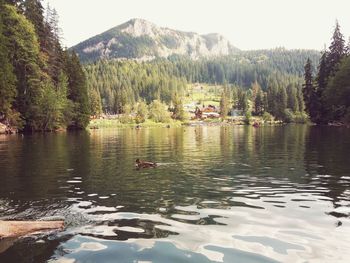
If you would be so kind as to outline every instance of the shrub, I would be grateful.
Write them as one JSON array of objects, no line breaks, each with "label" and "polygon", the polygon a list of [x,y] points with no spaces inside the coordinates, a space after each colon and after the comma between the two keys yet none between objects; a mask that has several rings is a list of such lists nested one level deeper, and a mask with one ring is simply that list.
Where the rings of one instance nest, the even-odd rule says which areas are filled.
[{"label": "shrub", "polygon": [[245,124],[249,125],[250,124],[251,124],[252,119],[252,115],[250,111],[247,111],[245,114],[245,119],[244,120]]},{"label": "shrub", "polygon": [[167,106],[159,101],[158,100],[154,100],[151,104],[150,106],[150,110],[149,114],[151,119],[156,122],[169,122],[171,118],[170,119],[170,114],[167,109]]},{"label": "shrub", "polygon": [[299,123],[304,124],[309,122],[309,119],[306,113],[304,112],[296,112],[294,116],[294,121],[295,123]]},{"label": "shrub", "polygon": [[131,123],[133,123],[133,119],[131,115],[131,113],[132,109],[130,105],[126,104],[127,105],[124,105],[123,109],[124,113],[119,119],[120,122],[124,124]]},{"label": "shrub", "polygon": [[266,122],[270,122],[274,120],[274,118],[270,113],[266,112],[264,112],[262,116],[263,120]]},{"label": "shrub", "polygon": [[148,117],[148,108],[146,103],[142,101],[138,103],[137,107],[136,118],[135,120],[137,124],[145,122],[145,121]]},{"label": "shrub", "polygon": [[284,112],[283,121],[287,123],[290,123],[294,121],[294,116],[293,112],[289,109],[285,109]]}]

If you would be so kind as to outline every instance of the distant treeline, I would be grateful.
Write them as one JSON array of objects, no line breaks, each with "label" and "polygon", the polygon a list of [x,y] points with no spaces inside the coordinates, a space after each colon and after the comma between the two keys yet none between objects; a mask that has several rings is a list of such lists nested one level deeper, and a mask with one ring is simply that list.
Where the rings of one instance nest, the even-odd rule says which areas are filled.
[{"label": "distant treeline", "polygon": [[[123,113],[125,107],[134,106],[138,101],[143,100],[150,104],[153,100],[160,100],[168,104],[172,101],[174,94],[185,96],[188,83],[206,83],[224,85],[228,87],[227,95],[231,104],[238,109],[242,108],[241,103],[236,107],[237,94],[245,93],[245,99],[253,101],[253,113],[263,114],[266,110],[279,119],[283,119],[285,110],[289,107],[292,112],[302,112],[304,108],[302,92],[302,76],[306,59],[310,57],[317,62],[320,56],[316,51],[296,50],[289,51],[282,49],[242,52],[236,55],[194,61],[187,58],[176,56],[165,59],[160,59],[149,62],[102,60],[84,66],[87,77],[92,107],[91,111],[97,115],[102,111],[113,113]],[[259,105],[255,111],[255,98]]]},{"label": "distant treeline", "polygon": [[57,12],[49,7],[44,10],[40,0],[0,0],[0,121],[23,130],[52,130],[60,128],[85,128],[89,121],[89,108],[87,88],[85,76],[80,64],[79,59],[76,55],[63,49],[60,43],[60,30],[58,26],[58,17]]},{"label": "distant treeline", "polygon": [[326,124],[330,122],[343,122],[350,125],[350,41],[347,46],[345,43],[344,37],[340,31],[340,27],[337,21],[329,48],[323,51],[320,61],[318,65],[318,69],[315,78],[313,75],[311,60],[308,60],[305,66],[305,82],[303,91],[305,100],[306,110],[314,123],[321,124]]},{"label": "distant treeline", "polygon": [[90,96],[91,104],[91,110],[96,116],[102,111],[102,107],[105,112],[114,113],[125,113],[125,106],[134,106],[138,101],[143,100],[150,104],[153,100],[158,99],[168,104],[172,101],[172,97],[175,93],[182,94],[186,89],[186,79],[177,76],[169,71],[169,67],[173,63],[167,62],[139,63],[134,61],[106,61],[102,60],[93,64],[85,65],[84,69],[86,73]]},{"label": "distant treeline", "polygon": [[278,49],[249,51],[241,51],[233,55],[214,58],[203,59],[194,61],[178,56],[171,56],[166,67],[170,73],[176,76],[185,77],[189,83],[196,82],[218,84],[228,83],[243,87],[248,87],[256,81],[261,85],[264,90],[267,89],[269,76],[276,73],[286,75],[291,75],[300,77],[303,75],[305,62],[308,58],[317,63],[320,57],[319,52],[311,50],[287,50],[283,48],[276,48]]}]

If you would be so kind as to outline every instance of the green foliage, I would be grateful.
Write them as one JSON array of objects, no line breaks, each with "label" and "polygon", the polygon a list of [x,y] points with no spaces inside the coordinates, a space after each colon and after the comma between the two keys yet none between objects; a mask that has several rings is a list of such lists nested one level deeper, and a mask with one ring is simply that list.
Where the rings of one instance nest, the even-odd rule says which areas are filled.
[{"label": "green foliage", "polygon": [[262,116],[263,120],[266,122],[270,122],[274,121],[274,117],[269,113],[268,112],[264,112]]},{"label": "green foliage", "polygon": [[[13,67],[9,60],[9,56],[7,48],[8,40],[3,33],[2,15],[0,13],[0,119],[8,119],[9,115],[11,115],[12,109],[12,105],[14,101],[17,94],[16,85],[16,78],[13,72]],[[0,8],[3,8],[2,4],[0,2]]]},{"label": "green foliage", "polygon": [[124,104],[123,111],[125,113],[120,116],[119,121],[124,124],[131,123],[133,123],[133,119],[131,115],[132,109],[132,107],[128,104],[126,104],[125,106]]},{"label": "green foliage", "polygon": [[230,105],[229,106],[230,100],[230,94],[227,85],[226,86],[225,84],[224,89],[221,95],[220,104],[220,115],[222,119],[226,118],[229,111]]},{"label": "green foliage", "polygon": [[283,121],[286,123],[290,123],[294,121],[294,115],[291,109],[285,109],[284,112]]},{"label": "green foliage", "polygon": [[173,114],[172,118],[174,119],[183,121],[186,118],[184,109],[183,104],[182,98],[176,93],[175,93],[172,100],[173,106]]},{"label": "green foliage", "polygon": [[286,123],[294,123],[305,124],[309,122],[308,116],[304,113],[306,112],[299,112],[301,111],[294,112],[290,109],[285,109],[284,113],[284,117],[283,121]]},{"label": "green foliage", "polygon": [[25,16],[34,26],[36,34],[40,40],[44,40],[46,36],[45,35],[46,33],[44,21],[44,14],[43,16],[44,9],[42,5],[40,0],[24,0],[22,6]]},{"label": "green foliage", "polygon": [[101,97],[99,91],[94,89],[91,89],[87,92],[89,92],[90,108],[90,114],[94,116],[100,116],[102,113],[102,108]]},{"label": "green foliage", "polygon": [[7,116],[6,115],[6,120],[9,125],[13,127],[15,127],[20,130],[24,128],[25,124],[25,122],[22,118],[20,113],[14,109],[10,109]]},{"label": "green foliage", "polygon": [[[303,97],[301,95],[300,61],[305,58],[305,53],[316,59],[315,52],[276,50],[249,53],[242,52],[241,55],[208,59],[202,59],[195,61],[179,57],[173,57],[168,60],[164,59],[158,59],[150,62],[120,61],[108,61],[102,60],[92,64],[84,65],[89,89],[97,89],[101,96],[103,111],[109,113],[122,113],[123,105],[128,104],[134,106],[138,100],[142,99],[149,103],[155,100],[160,100],[170,105],[173,98],[172,94],[183,94],[186,89],[187,83],[199,82],[204,83],[221,83],[228,82],[228,94],[233,97],[233,107],[245,112],[251,108],[257,116],[268,110],[282,120],[284,111],[288,106],[297,111],[304,107]],[[253,82],[258,88],[247,93]],[[278,67],[274,66],[270,59],[277,62]],[[289,68],[291,62],[295,69]],[[287,60],[284,65],[280,60]],[[277,103],[282,98],[282,104]],[[297,58],[292,57],[296,52]],[[287,92],[287,86],[291,87]]]},{"label": "green foliage", "polygon": [[59,41],[59,31],[56,11],[50,9],[45,20],[44,11],[40,0],[10,1],[10,5],[6,5],[0,0],[0,111],[0,116],[10,124],[28,130],[52,130],[73,125],[80,128],[85,128],[89,120],[89,107],[84,73],[81,68],[78,58],[73,55],[63,53]]},{"label": "green foliage", "polygon": [[303,95],[305,103],[305,109],[308,113],[310,117],[313,122],[318,122],[319,114],[319,110],[320,104],[313,81],[312,71],[312,67],[310,59],[308,59],[305,65],[305,72],[304,77],[305,83],[303,86]]},{"label": "green foliage", "polygon": [[237,96],[237,100],[235,106],[238,110],[243,110],[241,111],[245,112],[247,111],[249,107],[247,95],[246,91],[245,91],[241,88],[237,88],[236,91]]},{"label": "green foliage", "polygon": [[4,27],[4,33],[8,40],[7,50],[8,50],[17,80],[17,96],[15,104],[16,110],[25,118],[27,129],[37,129],[37,120],[40,114],[40,103],[43,93],[44,86],[42,85],[44,77],[39,66],[42,62],[39,55],[39,44],[33,25],[22,15],[18,13],[15,7],[7,5],[1,10],[2,14]]},{"label": "green foliage", "polygon": [[299,111],[299,104],[298,95],[298,91],[295,85],[291,84],[290,83],[287,87],[286,91],[287,93],[287,108],[288,108],[292,110],[292,112],[296,112]]},{"label": "green foliage", "polygon": [[338,70],[335,74],[330,80],[327,86],[323,97],[327,104],[327,106],[331,115],[330,118],[333,120],[340,120],[346,113],[350,107],[350,57],[346,57],[341,63]]},{"label": "green foliage", "polygon": [[35,120],[36,125],[35,126],[37,130],[51,131],[61,127],[65,127],[66,123],[65,115],[64,114],[64,110],[68,107],[67,96],[67,87],[66,83],[61,83],[61,88],[56,91],[53,87],[53,83],[47,82],[44,86],[44,92],[40,102],[40,106],[41,112],[40,117]]},{"label": "green foliage", "polygon": [[68,79],[68,99],[74,103],[74,113],[73,118],[70,123],[69,128],[74,129],[83,129],[88,125],[90,112],[89,109],[89,102],[85,75],[81,67],[79,59],[75,53],[66,52],[65,57],[65,66],[66,72]]},{"label": "green foliage", "polygon": [[254,114],[259,116],[260,114],[261,116],[264,110],[263,99],[263,91],[262,93],[261,87],[257,81],[256,80],[252,86],[252,100],[254,104]]},{"label": "green foliage", "polygon": [[349,86],[350,80],[349,76],[350,70],[350,63],[348,51],[345,45],[344,37],[340,32],[340,27],[337,21],[333,35],[331,44],[328,49],[323,52],[320,61],[316,80],[317,86],[313,87],[312,77],[309,60],[305,66],[305,82],[303,91],[304,95],[306,110],[309,114],[312,121],[318,124],[325,124],[331,121],[339,121],[345,116],[350,105],[349,94],[350,96]]},{"label": "green foliage", "polygon": [[252,116],[251,111],[247,111],[245,114],[245,116],[244,123],[248,125],[250,125],[252,122]]},{"label": "green foliage", "polygon": [[99,61],[99,62],[85,66],[85,72],[87,76],[87,83],[89,90],[93,89],[97,89],[101,96],[103,111],[110,113],[122,113],[123,105],[128,104],[133,105],[140,99],[144,99],[148,104],[154,100],[159,99],[170,104],[174,93],[183,94],[186,87],[186,80],[174,76],[168,71],[167,64],[152,62],[154,63],[139,63],[132,61]]},{"label": "green foliage", "polygon": [[294,120],[292,120],[296,123],[305,124],[309,122],[309,120],[308,115],[304,112],[299,112],[301,111],[294,113]]},{"label": "green foliage", "polygon": [[329,52],[327,58],[327,67],[329,71],[329,75],[325,77],[329,78],[329,77],[334,75],[334,74],[338,69],[338,67],[345,54],[345,42],[344,37],[340,31],[340,27],[338,21],[336,21],[336,25],[334,31],[331,44],[329,48]]},{"label": "green foliage", "polygon": [[167,109],[167,106],[159,101],[158,100],[154,100],[150,105],[149,114],[151,119],[156,122],[161,122],[166,123],[164,122],[169,122],[170,118],[170,114]]},{"label": "green foliage", "polygon": [[286,107],[287,109],[287,104],[288,96],[285,88],[277,83],[279,82],[273,79],[272,79],[270,83],[269,82],[269,87],[267,91],[268,108],[268,112],[269,112],[279,120],[283,120],[284,118],[284,114]]},{"label": "green foliage", "polygon": [[136,119],[136,123],[141,123],[145,122],[148,117],[148,108],[147,104],[143,101],[141,101],[137,104]]}]

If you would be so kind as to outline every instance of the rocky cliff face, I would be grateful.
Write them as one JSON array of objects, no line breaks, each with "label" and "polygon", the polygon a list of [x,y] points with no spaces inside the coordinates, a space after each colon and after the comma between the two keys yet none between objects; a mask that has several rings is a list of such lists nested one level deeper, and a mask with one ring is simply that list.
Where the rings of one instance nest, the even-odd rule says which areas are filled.
[{"label": "rocky cliff face", "polygon": [[160,57],[165,58],[174,55],[182,55],[187,56],[193,59],[197,59],[203,57],[213,57],[217,56],[228,55],[238,51],[238,49],[231,45],[229,41],[219,34],[200,35],[192,32],[183,32],[171,29],[159,27],[152,23],[142,19],[133,19],[81,43],[71,48],[78,53],[82,61],[94,61],[102,58],[107,59],[126,59],[149,60]]}]

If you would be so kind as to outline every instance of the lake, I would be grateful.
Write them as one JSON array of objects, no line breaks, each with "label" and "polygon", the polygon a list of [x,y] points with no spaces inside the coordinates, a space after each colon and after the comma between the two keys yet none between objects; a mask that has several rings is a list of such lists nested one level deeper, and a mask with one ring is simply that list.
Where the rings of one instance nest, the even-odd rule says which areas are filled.
[{"label": "lake", "polygon": [[[72,133],[42,134],[10,136],[0,136],[0,219],[17,219],[30,220],[64,218],[66,225],[65,231],[24,238],[16,242],[0,255],[1,262],[202,262],[350,262],[350,129],[330,127],[310,127],[302,125],[256,128],[244,126],[228,127],[198,127],[134,129],[110,129]],[[135,170],[135,158],[158,162],[160,167],[153,169]]]}]

